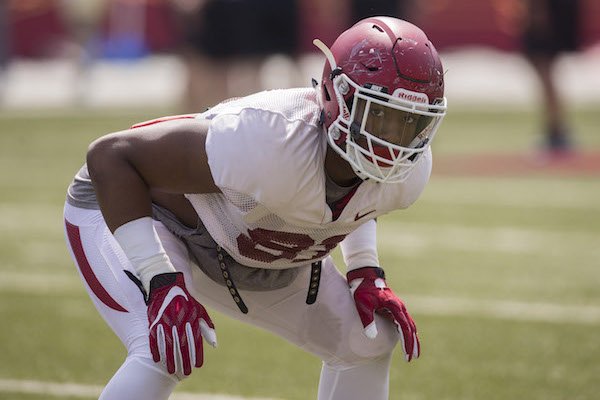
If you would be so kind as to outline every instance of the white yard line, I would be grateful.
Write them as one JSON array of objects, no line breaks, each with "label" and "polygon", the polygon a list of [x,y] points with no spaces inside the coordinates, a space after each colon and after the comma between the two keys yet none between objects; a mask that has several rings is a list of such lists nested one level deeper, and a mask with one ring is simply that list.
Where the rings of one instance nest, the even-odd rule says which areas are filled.
[{"label": "white yard line", "polygon": [[85,290],[82,282],[79,278],[74,266],[71,274],[67,274],[63,273],[55,274],[35,272],[0,271],[0,292],[7,292],[30,293],[34,295],[43,295],[57,293],[68,293],[81,292]]},{"label": "white yard line", "polygon": [[589,306],[561,305],[548,303],[495,300],[440,297],[418,296],[406,295],[402,297],[406,300],[408,310],[415,314],[438,315],[473,316],[495,319],[502,319],[524,321],[531,321],[564,324],[568,323],[588,325],[600,325],[600,306]]},{"label": "white yard line", "polygon": [[587,255],[592,259],[600,258],[600,250],[597,245],[600,241],[600,234],[595,232],[568,231],[564,232],[553,230],[531,229],[508,226],[485,227],[465,226],[451,224],[405,223],[397,221],[388,222],[382,221],[378,234],[379,245],[393,251],[399,251],[403,254],[420,254],[427,251],[436,250],[455,250],[474,253],[486,253],[493,252],[509,254],[538,254],[543,256],[560,255],[569,252],[580,255]]},{"label": "white yard line", "polygon": [[438,178],[428,186],[422,197],[418,200],[417,204],[444,205],[499,207],[530,209],[587,210],[592,213],[600,210],[600,204],[593,195],[598,185],[591,182],[583,188],[581,184],[562,181],[553,185],[547,182],[541,184],[534,181],[516,182],[505,182],[493,188],[483,183],[484,189],[471,183],[474,179],[470,179],[463,184],[454,178]]},{"label": "white yard line", "polygon": [[[28,380],[0,379],[0,393],[9,393],[30,394],[57,397],[98,398],[102,390],[102,386],[71,383],[59,383]],[[170,397],[174,400],[276,400],[274,399],[238,397],[240,396],[219,395],[183,392],[177,392]]]}]

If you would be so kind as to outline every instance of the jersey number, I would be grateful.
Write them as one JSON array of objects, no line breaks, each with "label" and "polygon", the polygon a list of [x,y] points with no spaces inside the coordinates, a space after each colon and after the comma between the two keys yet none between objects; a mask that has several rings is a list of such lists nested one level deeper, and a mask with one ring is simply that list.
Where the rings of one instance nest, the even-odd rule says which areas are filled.
[{"label": "jersey number", "polygon": [[[257,228],[248,231],[248,236],[241,234],[237,237],[237,243],[240,254],[251,259],[263,262],[272,262],[281,259],[287,259],[293,262],[306,262],[321,258],[330,252],[338,243],[344,239],[345,235],[334,236],[317,243],[309,236],[304,234],[285,232],[281,232]],[[309,250],[316,253],[309,258],[303,257],[299,257],[300,253]]]}]

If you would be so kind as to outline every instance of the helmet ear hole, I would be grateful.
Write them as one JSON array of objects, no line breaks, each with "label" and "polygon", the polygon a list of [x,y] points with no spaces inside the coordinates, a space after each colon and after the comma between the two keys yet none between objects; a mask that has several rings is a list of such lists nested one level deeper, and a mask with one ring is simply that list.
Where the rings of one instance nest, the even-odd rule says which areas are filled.
[{"label": "helmet ear hole", "polygon": [[326,101],[331,101],[331,97],[328,90],[326,85],[324,83],[322,86],[322,90],[323,89]]}]

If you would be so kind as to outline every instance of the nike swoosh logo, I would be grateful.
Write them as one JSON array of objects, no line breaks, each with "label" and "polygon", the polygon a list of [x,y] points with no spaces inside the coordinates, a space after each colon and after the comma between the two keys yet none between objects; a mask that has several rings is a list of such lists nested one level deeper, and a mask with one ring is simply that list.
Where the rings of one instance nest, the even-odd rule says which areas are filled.
[{"label": "nike swoosh logo", "polygon": [[354,221],[357,221],[362,218],[370,214],[375,212],[377,210],[372,210],[363,214],[357,213],[355,216]]},{"label": "nike swoosh logo", "polygon": [[183,296],[187,301],[188,298],[184,291],[178,286],[173,286],[169,291],[165,297],[159,310],[157,316],[151,325],[149,329],[152,329],[158,322],[161,318],[166,309],[170,303],[175,297],[179,296]]}]

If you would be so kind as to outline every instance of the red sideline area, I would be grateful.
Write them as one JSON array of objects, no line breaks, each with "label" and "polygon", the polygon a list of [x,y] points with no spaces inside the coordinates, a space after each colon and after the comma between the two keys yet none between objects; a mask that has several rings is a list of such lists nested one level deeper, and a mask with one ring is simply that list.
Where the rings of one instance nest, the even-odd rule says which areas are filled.
[{"label": "red sideline area", "polygon": [[577,152],[573,151],[568,153],[489,153],[454,155],[445,155],[434,157],[433,168],[433,174],[439,176],[481,176],[516,177],[536,175],[554,177],[600,177],[600,151],[593,151]]}]

